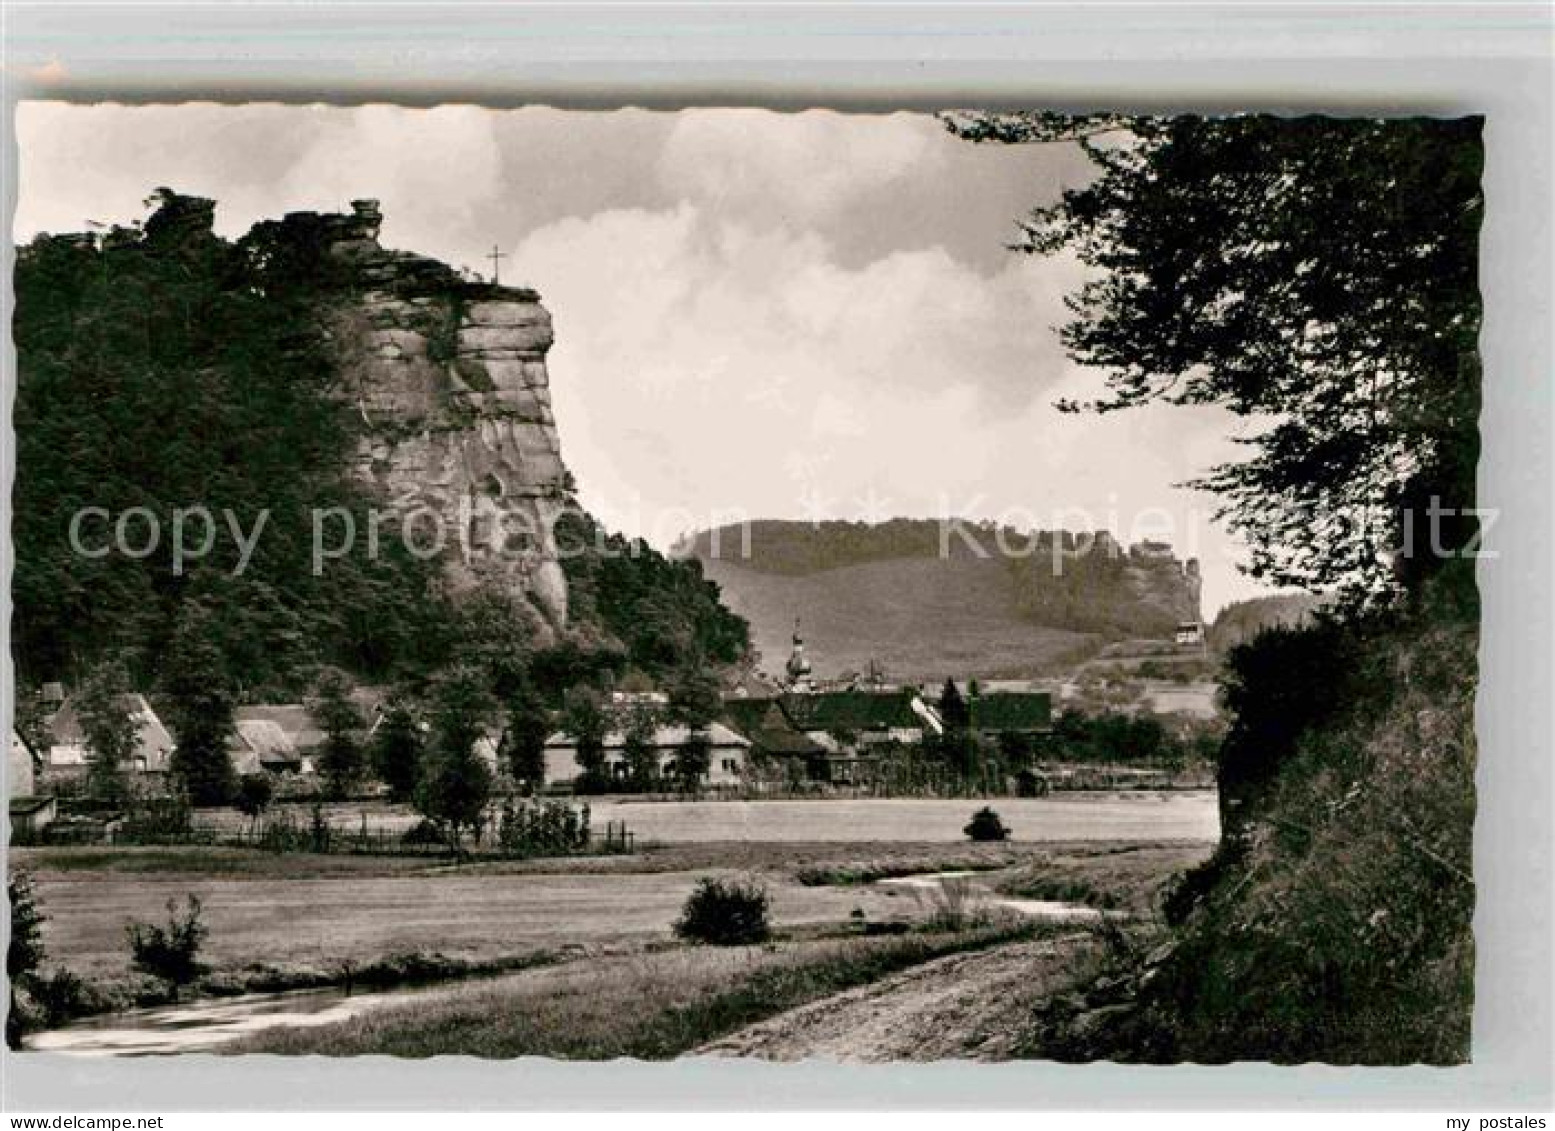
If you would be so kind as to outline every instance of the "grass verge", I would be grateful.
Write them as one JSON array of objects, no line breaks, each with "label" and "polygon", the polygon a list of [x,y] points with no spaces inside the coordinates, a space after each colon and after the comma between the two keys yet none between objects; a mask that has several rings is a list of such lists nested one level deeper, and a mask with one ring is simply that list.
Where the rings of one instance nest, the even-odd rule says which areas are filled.
[{"label": "grass verge", "polygon": [[1045,928],[1018,922],[962,932],[793,943],[744,948],[684,948],[612,963],[577,963],[430,996],[424,1002],[388,1007],[330,1026],[271,1030],[228,1047],[225,1051],[290,1054],[431,1056],[466,1055],[493,1058],[532,1056],[585,1060],[631,1057],[648,1060],[667,1060],[768,1017],[941,957],[1033,937]]}]

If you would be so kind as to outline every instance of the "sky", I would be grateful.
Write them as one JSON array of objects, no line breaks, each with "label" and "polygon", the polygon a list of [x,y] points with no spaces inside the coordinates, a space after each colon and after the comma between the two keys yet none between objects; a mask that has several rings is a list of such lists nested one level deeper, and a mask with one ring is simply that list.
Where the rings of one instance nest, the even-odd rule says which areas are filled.
[{"label": "sky", "polygon": [[193,104],[141,107],[28,102],[20,105],[16,239],[142,219],[158,185],[217,200],[217,231],[230,238],[289,210],[347,211],[351,198],[378,198],[385,216],[381,242],[489,274],[491,248],[500,248],[502,281],[538,289],[556,327],[548,366],[563,451],[585,506],[613,527],[666,547],[688,530],[750,518],[954,517],[1001,520],[1022,528],[1109,529],[1123,541],[1162,540],[1203,563],[1205,612],[1263,590],[1236,570],[1246,553],[1211,517],[1215,499],[1179,485],[1237,454],[1238,421],[1216,409],[1161,406],[1104,415],[1057,413],[1054,401],[1098,395],[1103,375],[1068,361],[1056,334],[1084,269],[1069,256],[1031,257],[1009,250],[1021,216],[1087,177],[1086,161],[1073,146],[975,146],[951,137],[932,117],[724,109],[660,112]]}]

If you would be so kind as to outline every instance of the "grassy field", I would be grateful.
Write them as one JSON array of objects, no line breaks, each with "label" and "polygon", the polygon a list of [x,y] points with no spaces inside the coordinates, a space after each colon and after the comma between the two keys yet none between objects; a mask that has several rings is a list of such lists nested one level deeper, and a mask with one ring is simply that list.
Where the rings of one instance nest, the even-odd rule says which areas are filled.
[{"label": "grassy field", "polygon": [[[965,845],[964,827],[980,800],[884,800],[657,802],[610,799],[593,805],[594,821],[624,821],[641,842],[751,841],[770,842],[874,841],[883,843],[930,842]],[[1218,839],[1218,804],[1213,790],[1172,792],[1068,793],[1037,799],[998,798],[991,802],[1017,842],[1126,841],[1138,842],[1199,841],[1209,844]]]},{"label": "grassy field", "polygon": [[955,934],[919,934],[871,939],[825,940],[740,948],[683,948],[605,964],[581,962],[434,993],[417,1002],[374,1011],[333,1025],[269,1030],[224,1051],[292,1054],[432,1056],[445,1054],[503,1058],[531,1055],[570,1059],[668,1059],[772,1015],[943,956],[1031,937],[1041,929],[1028,924],[992,927]]},{"label": "grassy field", "polygon": [[768,845],[745,843],[666,846],[629,857],[570,858],[456,866],[412,858],[276,854],[229,848],[90,848],[14,850],[12,860],[33,872],[46,914],[44,941],[51,959],[90,979],[117,978],[129,970],[124,926],[130,918],[162,920],[166,901],[194,893],[203,903],[210,932],[204,959],[220,972],[252,966],[325,970],[346,962],[359,964],[406,952],[433,952],[466,961],[567,948],[662,941],[699,875],[735,871],[759,875],[771,893],[774,918],[780,929],[801,932],[848,921],[856,907],[872,919],[911,917],[911,903],[886,889],[820,887],[800,881],[807,868],[931,871],[967,866],[1009,866],[1034,851],[1023,847],[852,844]]},{"label": "grassy field", "polygon": [[[640,844],[673,845],[713,842],[810,843],[871,841],[889,845],[930,842],[965,844],[964,825],[982,801],[917,799],[884,800],[856,799],[781,801],[657,801],[618,797],[587,798],[594,827],[622,821]],[[1039,799],[998,798],[992,802],[1018,842],[1212,840],[1218,838],[1218,807],[1213,790],[1193,791],[1066,792]],[[374,802],[342,802],[324,806],[325,817],[334,828],[352,834],[362,829],[399,834],[419,820],[408,806]],[[201,810],[195,823],[226,836],[238,836],[248,823],[235,809]],[[288,811],[304,826],[309,822],[311,805],[294,803],[274,808]]]}]

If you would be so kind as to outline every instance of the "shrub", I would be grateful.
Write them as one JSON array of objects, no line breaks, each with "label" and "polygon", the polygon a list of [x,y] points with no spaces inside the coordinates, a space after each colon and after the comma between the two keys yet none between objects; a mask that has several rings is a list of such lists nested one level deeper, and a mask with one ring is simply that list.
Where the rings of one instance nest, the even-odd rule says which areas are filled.
[{"label": "shrub", "polygon": [[680,938],[717,945],[736,945],[761,943],[772,935],[768,917],[769,899],[764,887],[757,883],[703,877],[685,903],[681,917],[674,925],[675,934]]},{"label": "shrub", "polygon": [[175,987],[191,983],[204,969],[196,958],[209,931],[201,919],[202,907],[198,898],[192,894],[187,897],[186,907],[181,916],[174,899],[167,902],[168,923],[165,928],[159,925],[131,920],[126,927],[133,965],[136,969],[166,981]]},{"label": "shrub", "polygon": [[968,825],[964,827],[964,832],[971,840],[979,842],[1002,841],[1008,839],[1010,831],[1003,823],[999,816],[989,807],[985,806],[974,814]]},{"label": "shrub", "polygon": [[928,911],[924,922],[928,929],[955,933],[989,925],[991,918],[986,902],[978,898],[978,892],[964,877],[943,878],[937,887],[932,889],[928,897]]}]

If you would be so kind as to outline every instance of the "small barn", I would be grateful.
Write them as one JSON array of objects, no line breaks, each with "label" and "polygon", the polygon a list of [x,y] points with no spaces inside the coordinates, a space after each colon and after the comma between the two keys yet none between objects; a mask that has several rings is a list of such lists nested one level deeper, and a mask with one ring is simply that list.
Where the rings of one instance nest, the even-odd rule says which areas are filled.
[{"label": "small barn", "polygon": [[32,839],[41,834],[58,816],[56,799],[52,797],[11,797],[8,802],[8,812],[13,837],[22,840]]}]

